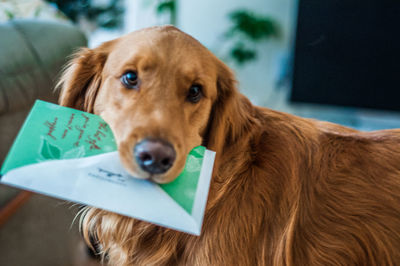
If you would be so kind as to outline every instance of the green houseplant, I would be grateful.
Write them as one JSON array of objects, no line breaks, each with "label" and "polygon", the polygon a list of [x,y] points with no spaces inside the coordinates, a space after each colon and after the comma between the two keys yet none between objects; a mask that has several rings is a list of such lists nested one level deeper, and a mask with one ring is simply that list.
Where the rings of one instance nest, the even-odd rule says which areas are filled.
[{"label": "green houseplant", "polygon": [[[224,41],[230,45],[227,60],[231,60],[240,66],[241,66],[256,59],[258,55],[258,44],[274,39],[278,39],[280,35],[280,31],[278,23],[269,16],[257,14],[251,11],[244,9],[239,9],[232,12],[228,15],[231,25],[224,35]],[[169,19],[168,23],[175,25],[177,24],[177,0],[157,0],[156,7],[156,13],[160,16],[168,15]]]},{"label": "green houseplant", "polygon": [[167,14],[169,17],[169,23],[173,25],[177,25],[177,1],[175,0],[157,0],[156,11],[158,15],[162,15]]},{"label": "green houseplant", "polygon": [[257,58],[257,45],[265,41],[279,38],[280,34],[280,31],[278,23],[270,17],[264,15],[260,15],[248,10],[239,9],[234,11],[229,14],[229,18],[231,22],[231,26],[224,34],[226,40],[230,42],[231,44],[229,52],[229,56],[233,61],[239,65],[243,65]]}]

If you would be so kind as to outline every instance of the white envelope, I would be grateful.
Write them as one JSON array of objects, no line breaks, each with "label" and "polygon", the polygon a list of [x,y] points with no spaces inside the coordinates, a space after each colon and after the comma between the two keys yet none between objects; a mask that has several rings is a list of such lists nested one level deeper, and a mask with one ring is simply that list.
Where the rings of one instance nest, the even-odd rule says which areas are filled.
[{"label": "white envelope", "polygon": [[135,218],[191,234],[200,235],[203,217],[205,209],[215,156],[214,152],[206,149],[191,213],[188,212],[179,205],[158,185],[149,181],[136,179],[130,176],[121,165],[118,152],[111,152],[83,158],[73,159],[52,160],[20,167],[7,172],[1,179],[0,183],[70,201],[92,206],[127,216]]}]

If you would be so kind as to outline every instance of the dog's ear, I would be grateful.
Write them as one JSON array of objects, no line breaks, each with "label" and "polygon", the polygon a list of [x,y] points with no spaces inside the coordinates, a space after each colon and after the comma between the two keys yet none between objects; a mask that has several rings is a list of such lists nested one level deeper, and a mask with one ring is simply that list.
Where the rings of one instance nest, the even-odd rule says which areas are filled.
[{"label": "dog's ear", "polygon": [[207,131],[205,135],[205,144],[208,148],[217,152],[218,153],[222,153],[225,146],[233,143],[244,134],[250,125],[251,121],[251,104],[247,98],[240,94],[237,88],[237,82],[232,71],[223,63],[219,61],[218,64],[217,91],[217,97],[213,105],[208,125]]},{"label": "dog's ear", "polygon": [[66,67],[56,87],[61,89],[59,101],[60,105],[71,107],[89,112],[93,112],[94,103],[99,88],[101,84],[102,71],[108,56],[112,42],[108,42],[95,49],[83,48],[73,55],[73,58]]}]

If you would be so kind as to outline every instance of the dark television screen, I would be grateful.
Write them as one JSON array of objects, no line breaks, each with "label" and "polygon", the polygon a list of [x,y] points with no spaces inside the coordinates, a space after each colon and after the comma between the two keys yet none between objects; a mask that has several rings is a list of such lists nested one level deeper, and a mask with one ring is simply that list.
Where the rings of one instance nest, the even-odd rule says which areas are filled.
[{"label": "dark television screen", "polygon": [[291,101],[385,109],[400,110],[400,0],[299,0],[299,8],[295,50]]}]

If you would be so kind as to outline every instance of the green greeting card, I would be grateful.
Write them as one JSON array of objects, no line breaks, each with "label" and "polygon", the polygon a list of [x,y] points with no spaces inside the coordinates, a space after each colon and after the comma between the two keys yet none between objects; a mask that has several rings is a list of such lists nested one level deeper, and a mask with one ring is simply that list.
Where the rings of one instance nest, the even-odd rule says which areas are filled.
[{"label": "green greeting card", "polygon": [[[176,226],[176,221],[171,225],[159,217],[155,219],[151,213],[142,218],[142,212],[147,213],[147,208],[138,208],[134,213],[128,212],[117,202],[110,205],[110,200],[106,201],[94,195],[90,197],[91,191],[86,191],[85,198],[76,191],[91,190],[97,186],[106,193],[115,193],[115,198],[122,197],[126,192],[126,197],[135,198],[136,202],[141,202],[150,206],[155,204],[151,198],[167,195],[188,214],[198,219],[203,217],[197,213],[204,208],[209,182],[211,175],[214,153],[201,146],[194,148],[188,156],[184,171],[170,184],[158,185],[129,176],[120,163],[115,140],[111,130],[104,120],[96,115],[38,100],[34,105],[15,141],[0,171],[2,177],[1,182],[42,193],[107,209],[113,211],[147,220],[184,231]],[[144,187],[154,187],[155,191],[161,191],[157,195],[143,194]],[[198,233],[199,228],[196,229],[190,233]],[[137,191],[134,196],[131,191]],[[137,189],[142,186],[142,190]]]}]

